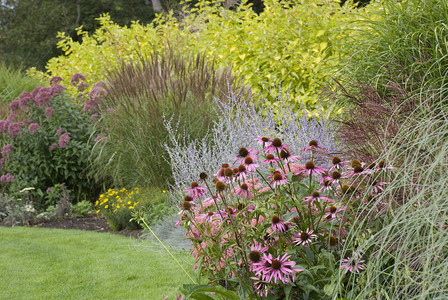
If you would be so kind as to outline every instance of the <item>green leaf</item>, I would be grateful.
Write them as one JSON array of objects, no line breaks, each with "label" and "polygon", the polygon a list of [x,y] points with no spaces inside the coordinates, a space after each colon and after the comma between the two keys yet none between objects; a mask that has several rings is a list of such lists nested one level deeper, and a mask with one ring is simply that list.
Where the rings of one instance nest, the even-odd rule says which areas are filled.
[{"label": "green leaf", "polygon": [[204,299],[206,300],[211,299],[215,299],[204,293],[214,292],[223,296],[230,300],[239,300],[240,298],[236,292],[228,290],[221,286],[198,285],[184,285],[182,290],[186,291],[186,295],[185,300],[190,299],[196,299],[200,300]]}]

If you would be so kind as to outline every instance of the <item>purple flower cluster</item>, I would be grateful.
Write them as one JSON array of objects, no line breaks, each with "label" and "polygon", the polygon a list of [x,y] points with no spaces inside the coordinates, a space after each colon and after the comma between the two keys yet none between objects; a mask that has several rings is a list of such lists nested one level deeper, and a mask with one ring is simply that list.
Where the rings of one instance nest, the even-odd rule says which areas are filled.
[{"label": "purple flower cluster", "polygon": [[0,182],[8,183],[14,181],[14,179],[15,179],[13,175],[9,173],[7,173],[5,174],[0,176]]},{"label": "purple flower cluster", "polygon": [[78,86],[80,82],[81,81],[85,81],[86,79],[84,75],[80,73],[75,73],[71,78],[70,83],[74,86]]},{"label": "purple flower cluster", "polygon": [[4,157],[8,156],[11,152],[12,144],[9,144],[5,145],[5,146],[1,148],[1,152],[3,158]]},{"label": "purple flower cluster", "polygon": [[41,126],[37,123],[31,123],[28,128],[28,129],[30,133],[34,133],[38,131],[40,127]]},{"label": "purple flower cluster", "polygon": [[59,147],[64,148],[65,148],[70,141],[70,132],[67,132],[65,133],[61,135],[60,135],[58,143]]}]

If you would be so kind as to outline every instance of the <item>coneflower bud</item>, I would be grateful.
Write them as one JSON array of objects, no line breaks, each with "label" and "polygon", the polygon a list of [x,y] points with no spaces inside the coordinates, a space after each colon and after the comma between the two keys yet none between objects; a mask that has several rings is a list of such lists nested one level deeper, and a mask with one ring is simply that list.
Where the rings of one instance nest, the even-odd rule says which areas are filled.
[{"label": "coneflower bud", "polygon": [[359,160],[355,159],[354,158],[351,162],[351,167],[353,168],[358,165],[359,166],[361,166],[361,162]]},{"label": "coneflower bud", "polygon": [[318,146],[318,142],[316,140],[312,140],[309,142],[309,146],[313,146],[317,147]]},{"label": "coneflower bud", "polygon": [[282,159],[286,159],[291,156],[290,152],[287,150],[283,149],[282,151],[281,149],[280,156]]},{"label": "coneflower bud", "polygon": [[249,165],[253,163],[253,159],[249,156],[245,158],[244,161],[245,164]]},{"label": "coneflower bud", "polygon": [[343,194],[347,193],[347,190],[348,192],[350,187],[347,185],[342,185],[341,187],[341,191]]},{"label": "coneflower bud", "polygon": [[224,175],[227,177],[229,177],[233,176],[233,172],[232,168],[226,168],[224,171]]},{"label": "coneflower bud", "polygon": [[279,138],[275,138],[274,140],[273,138],[272,145],[275,147],[281,147],[282,145],[282,143],[280,139]]},{"label": "coneflower bud", "polygon": [[238,172],[245,172],[246,171],[246,167],[243,165],[239,165],[238,170]]},{"label": "coneflower bud", "polygon": [[305,164],[305,168],[308,170],[313,170],[315,167],[314,163],[310,161]]},{"label": "coneflower bud", "polygon": [[186,196],[184,199],[185,202],[188,202],[193,201],[193,198],[190,196]]},{"label": "coneflower bud", "polygon": [[184,201],[183,205],[182,206],[183,210],[189,211],[190,210],[192,206],[191,202],[187,201]]},{"label": "coneflower bud", "polygon": [[326,242],[328,245],[333,247],[337,245],[337,241],[336,237],[335,237],[331,235],[327,237],[326,238]]},{"label": "coneflower bud", "polygon": [[262,137],[262,139],[261,140],[266,143],[267,142],[270,140],[266,137]]},{"label": "coneflower bud", "polygon": [[339,157],[335,156],[334,156],[332,160],[332,163],[335,165],[341,163],[341,159]]},{"label": "coneflower bud", "polygon": [[239,156],[242,157],[246,157],[249,153],[249,152],[246,148],[242,147],[241,147],[238,152]]},{"label": "coneflower bud", "polygon": [[195,188],[199,186],[200,185],[196,182],[192,182],[191,184],[191,188]]},{"label": "coneflower bud", "polygon": [[385,164],[385,160],[381,160],[378,164],[378,166],[380,169],[384,168],[386,163]]},{"label": "coneflower bud", "polygon": [[206,180],[208,178],[208,174],[204,172],[201,172],[199,176],[201,180]]},{"label": "coneflower bud", "polygon": [[223,163],[222,165],[222,169],[223,167],[224,169],[229,167],[229,164],[225,163]]},{"label": "coneflower bud", "polygon": [[219,192],[224,191],[226,187],[225,183],[221,181],[217,181],[215,184],[215,188],[217,192]]}]

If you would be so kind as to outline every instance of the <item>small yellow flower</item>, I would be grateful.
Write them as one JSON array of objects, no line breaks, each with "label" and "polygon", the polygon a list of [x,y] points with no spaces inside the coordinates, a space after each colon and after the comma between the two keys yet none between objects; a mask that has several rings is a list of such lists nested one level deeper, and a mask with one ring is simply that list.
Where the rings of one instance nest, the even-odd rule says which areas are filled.
[{"label": "small yellow flower", "polygon": [[162,193],[166,193],[165,189],[164,191],[163,189]]},{"label": "small yellow flower", "polygon": [[101,210],[97,210],[96,213],[98,214],[100,211]]},{"label": "small yellow flower", "polygon": [[105,207],[107,210],[108,206],[108,205],[106,205]]},{"label": "small yellow flower", "polygon": [[131,203],[131,201],[128,201],[127,204],[130,205]]}]

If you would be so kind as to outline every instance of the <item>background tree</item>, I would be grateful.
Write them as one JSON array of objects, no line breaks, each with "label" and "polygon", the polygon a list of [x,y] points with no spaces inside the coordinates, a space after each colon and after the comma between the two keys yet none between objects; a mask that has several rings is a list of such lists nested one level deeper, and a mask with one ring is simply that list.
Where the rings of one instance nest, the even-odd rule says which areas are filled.
[{"label": "background tree", "polygon": [[35,67],[40,70],[44,70],[46,62],[52,57],[62,54],[56,47],[57,39],[57,32],[62,31],[72,36],[75,40],[79,38],[76,34],[76,28],[82,25],[84,30],[91,32],[95,30],[98,24],[95,19],[103,13],[109,13],[114,21],[121,25],[130,25],[133,20],[137,20],[145,24],[150,22],[154,17],[154,10],[148,1],[142,0],[99,0],[95,1],[83,0],[0,0],[0,59],[9,65],[22,68]]}]

